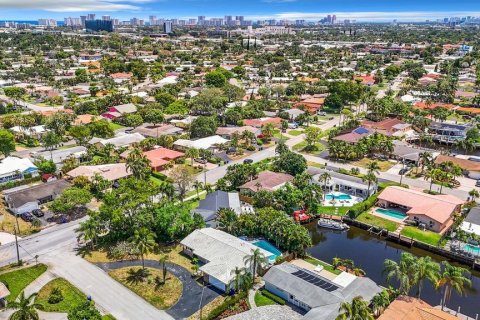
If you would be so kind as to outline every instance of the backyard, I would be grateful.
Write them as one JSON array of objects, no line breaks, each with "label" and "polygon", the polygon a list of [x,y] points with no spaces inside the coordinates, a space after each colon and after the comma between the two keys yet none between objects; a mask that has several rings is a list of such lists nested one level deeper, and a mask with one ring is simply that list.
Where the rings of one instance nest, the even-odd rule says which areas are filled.
[{"label": "backyard", "polygon": [[261,291],[257,291],[255,294],[254,299],[256,306],[258,307],[270,305],[276,305],[277,303],[262,293]]},{"label": "backyard", "polygon": [[411,226],[406,226],[401,230],[401,235],[410,238],[429,244],[436,247],[441,238],[441,235],[437,233],[427,230],[420,230],[419,228]]},{"label": "backyard", "polygon": [[371,225],[393,232],[399,227],[399,224],[392,221],[375,216],[367,212],[363,212],[363,213],[359,215],[356,219],[358,221]]},{"label": "backyard", "polygon": [[324,270],[328,271],[336,275],[339,275],[342,271],[338,269],[336,269],[331,265],[327,263],[310,256],[309,256],[304,259],[304,260],[309,263],[316,266],[323,266]]}]

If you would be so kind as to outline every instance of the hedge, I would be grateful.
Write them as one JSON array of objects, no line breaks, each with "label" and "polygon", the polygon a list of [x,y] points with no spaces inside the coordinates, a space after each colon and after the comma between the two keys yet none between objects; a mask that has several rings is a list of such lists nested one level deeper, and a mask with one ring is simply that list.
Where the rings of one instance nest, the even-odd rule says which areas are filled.
[{"label": "hedge", "polygon": [[21,180],[11,181],[5,183],[1,185],[0,186],[0,191],[1,191],[16,187],[29,184],[35,182],[41,181],[41,176],[39,175],[37,176]]},{"label": "hedge", "polygon": [[362,202],[356,204],[351,207],[348,212],[348,216],[353,219],[354,219],[363,212],[367,211],[368,210],[373,206],[374,206],[380,193],[379,191]]},{"label": "hedge", "polygon": [[260,290],[260,293],[266,297],[270,299],[276,303],[280,305],[285,305],[286,303],[286,301],[280,297],[268,291],[263,289],[264,290]]},{"label": "hedge", "polygon": [[212,310],[209,314],[206,319],[208,320],[212,320],[217,318],[218,317],[228,309],[232,307],[236,304],[241,300],[247,298],[248,293],[246,292],[241,292],[235,296],[227,298],[224,302]]}]

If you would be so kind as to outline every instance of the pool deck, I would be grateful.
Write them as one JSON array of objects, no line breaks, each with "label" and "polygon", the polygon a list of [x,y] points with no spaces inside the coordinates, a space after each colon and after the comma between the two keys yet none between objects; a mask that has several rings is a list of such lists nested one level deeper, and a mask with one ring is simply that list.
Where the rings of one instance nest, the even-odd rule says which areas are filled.
[{"label": "pool deck", "polygon": [[409,217],[407,216],[402,219],[395,218],[384,214],[379,213],[375,210],[380,209],[385,209],[383,208],[378,207],[374,207],[370,210],[370,214],[371,214],[377,217],[381,218],[397,223],[402,223]]},{"label": "pool deck", "polygon": [[[352,195],[345,193],[341,193],[349,196],[352,198],[349,200],[343,200],[339,199],[329,200],[322,201],[322,202],[324,206],[341,207],[350,207],[357,203],[361,202],[365,200],[360,197]],[[335,194],[340,194],[337,192],[335,193],[330,193],[326,194],[329,195],[333,194],[335,197]],[[331,201],[335,201],[335,204],[332,204]]]}]

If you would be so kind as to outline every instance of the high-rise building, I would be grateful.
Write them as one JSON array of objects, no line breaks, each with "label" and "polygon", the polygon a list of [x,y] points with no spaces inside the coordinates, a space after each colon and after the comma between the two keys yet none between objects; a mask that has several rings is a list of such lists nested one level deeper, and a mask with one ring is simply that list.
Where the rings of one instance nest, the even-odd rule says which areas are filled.
[{"label": "high-rise building", "polygon": [[38,25],[43,26],[52,27],[56,27],[57,25],[57,21],[54,19],[38,19]]},{"label": "high-rise building", "polygon": [[87,31],[91,31],[96,32],[103,31],[112,32],[113,30],[113,22],[110,20],[100,20],[96,19],[98,20],[87,20],[85,23],[85,27]]},{"label": "high-rise building", "polygon": [[81,24],[82,27],[85,27],[85,21],[87,20],[87,16],[80,16]]},{"label": "high-rise building", "polygon": [[335,14],[334,16],[333,14],[331,23],[334,24],[336,23],[336,19],[337,19]]},{"label": "high-rise building", "polygon": [[239,21],[239,25],[244,25],[244,16],[236,16],[235,20],[238,21]]},{"label": "high-rise building", "polygon": [[205,21],[205,16],[198,16],[198,25],[204,25],[206,20]]},{"label": "high-rise building", "polygon": [[178,25],[179,23],[178,24],[178,19],[174,18],[175,19],[171,19],[172,25]]},{"label": "high-rise building", "polygon": [[64,24],[65,26],[76,27],[83,27],[82,21],[81,18],[77,18],[67,17],[68,18],[64,18]]},{"label": "high-rise building", "polygon": [[93,14],[88,14],[86,20],[95,20],[95,16],[97,15]]},{"label": "high-rise building", "polygon": [[130,21],[130,25],[135,26],[136,26],[140,25],[140,21],[139,19],[134,17],[135,18],[131,18]]},{"label": "high-rise building", "polygon": [[224,19],[225,25],[230,26],[234,25],[233,24],[233,20],[232,16],[225,16]]},{"label": "high-rise building", "polygon": [[196,25],[197,23],[197,19],[192,18],[188,20],[188,25]]},{"label": "high-rise building", "polygon": [[152,27],[153,26],[157,25],[157,17],[155,16],[150,16],[149,19],[149,23]]},{"label": "high-rise building", "polygon": [[167,33],[172,33],[173,29],[173,25],[172,21],[165,21],[163,25],[164,28],[164,32]]},{"label": "high-rise building", "polygon": [[102,15],[102,20],[106,21],[110,21],[111,19],[112,18],[108,15],[104,15],[103,17]]}]

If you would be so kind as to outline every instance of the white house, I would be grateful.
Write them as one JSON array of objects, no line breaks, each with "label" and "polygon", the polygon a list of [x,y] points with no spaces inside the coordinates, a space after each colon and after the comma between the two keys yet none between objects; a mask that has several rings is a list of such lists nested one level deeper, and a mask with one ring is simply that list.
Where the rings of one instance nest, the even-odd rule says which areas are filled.
[{"label": "white house", "polygon": [[2,160],[0,164],[0,184],[5,183],[11,181],[19,180],[23,180],[25,175],[30,174],[34,176],[38,175],[38,171],[36,166],[32,162],[30,159],[13,157],[10,156]]},{"label": "white house", "polygon": [[214,136],[207,137],[195,140],[180,139],[174,142],[174,147],[181,150],[185,150],[190,148],[201,149],[209,149],[217,145],[220,145],[228,142],[229,140],[225,139],[218,135],[214,135]]}]

